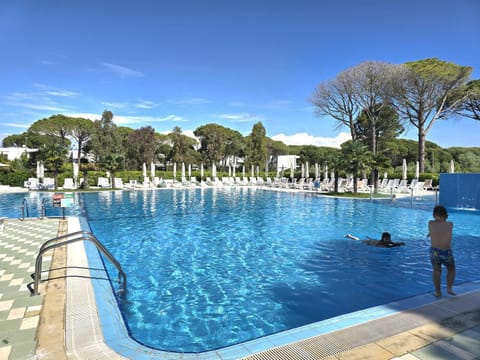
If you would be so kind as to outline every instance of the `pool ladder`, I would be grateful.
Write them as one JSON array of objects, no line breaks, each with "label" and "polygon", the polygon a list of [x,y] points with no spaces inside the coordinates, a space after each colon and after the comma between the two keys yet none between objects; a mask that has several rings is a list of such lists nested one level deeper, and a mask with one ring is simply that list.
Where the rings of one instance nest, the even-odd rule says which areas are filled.
[{"label": "pool ladder", "polygon": [[39,295],[38,287],[41,281],[42,261],[43,254],[52,249],[80,241],[89,241],[93,243],[111,263],[115,266],[118,271],[118,280],[120,284],[120,288],[119,292],[125,292],[127,283],[126,276],[119,262],[114,257],[92,233],[87,231],[80,231],[61,236],[48,240],[40,247],[35,264],[35,273],[31,275],[34,281],[33,291],[30,289],[33,295]]}]

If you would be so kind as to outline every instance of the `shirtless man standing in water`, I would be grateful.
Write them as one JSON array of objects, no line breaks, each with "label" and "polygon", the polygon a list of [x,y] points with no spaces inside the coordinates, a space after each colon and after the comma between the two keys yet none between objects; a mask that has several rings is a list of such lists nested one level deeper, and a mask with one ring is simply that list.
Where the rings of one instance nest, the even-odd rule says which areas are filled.
[{"label": "shirtless man standing in water", "polygon": [[429,230],[429,235],[431,240],[430,257],[433,269],[433,276],[432,276],[435,289],[435,297],[441,297],[441,279],[442,265],[447,266],[447,292],[451,295],[456,295],[452,288],[456,273],[455,263],[451,247],[453,224],[452,222],[446,221],[448,217],[446,208],[442,206],[436,206],[433,210],[433,216],[435,220],[431,220],[428,224]]}]

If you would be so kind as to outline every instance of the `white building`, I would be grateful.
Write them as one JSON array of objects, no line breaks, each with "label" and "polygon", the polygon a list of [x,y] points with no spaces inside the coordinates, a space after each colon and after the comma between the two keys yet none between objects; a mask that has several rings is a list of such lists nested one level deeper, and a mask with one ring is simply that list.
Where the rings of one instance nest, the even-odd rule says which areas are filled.
[{"label": "white building", "polygon": [[25,146],[17,147],[18,146],[12,147],[4,147],[0,148],[0,155],[2,155],[6,156],[9,161],[12,161],[21,158],[22,154],[27,154],[27,157],[29,157],[31,153],[36,152],[39,150],[37,149],[32,149],[28,148],[24,145]]}]

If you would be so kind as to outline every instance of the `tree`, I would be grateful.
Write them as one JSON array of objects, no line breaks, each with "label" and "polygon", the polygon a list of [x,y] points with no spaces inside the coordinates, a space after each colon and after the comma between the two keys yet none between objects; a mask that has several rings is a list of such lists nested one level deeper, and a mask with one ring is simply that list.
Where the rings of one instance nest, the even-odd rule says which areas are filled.
[{"label": "tree", "polygon": [[447,118],[458,106],[459,102],[447,103],[449,96],[453,94],[454,90],[465,84],[468,80],[473,68],[466,66],[460,66],[453,63],[440,60],[436,58],[431,58],[412,62],[408,62],[401,67],[396,82],[397,86],[394,99],[397,110],[402,118],[408,121],[418,129],[418,159],[420,167],[420,171],[424,173],[425,165],[425,146],[426,136],[433,125],[437,120]]},{"label": "tree", "polygon": [[267,158],[267,148],[266,131],[262,123],[259,122],[254,125],[250,134],[247,141],[247,165],[252,166],[250,165],[258,166],[262,168],[265,166]]},{"label": "tree", "polygon": [[30,126],[29,131],[31,133],[47,136],[52,136],[60,138],[60,142],[62,146],[69,146],[70,142],[67,137],[71,134],[71,122],[69,118],[60,114],[56,114],[58,115],[53,115],[46,119],[42,119],[35,122]]},{"label": "tree", "polygon": [[371,183],[376,188],[378,182],[379,172],[380,169],[386,167],[388,163],[384,153],[388,150],[388,146],[390,142],[402,133],[404,129],[395,110],[390,106],[378,106],[374,105],[378,110],[374,115],[372,109],[362,111],[356,121],[355,125],[357,129],[358,139],[361,139],[368,147],[374,160],[372,164]]},{"label": "tree", "polygon": [[40,152],[40,157],[43,161],[46,168],[53,172],[54,176],[54,184],[55,190],[57,187],[57,181],[60,170],[66,159],[66,155],[69,149],[57,142],[54,142],[50,144],[43,147]]},{"label": "tree", "polygon": [[329,116],[339,122],[339,127],[344,126],[349,128],[352,139],[356,139],[355,119],[361,110],[358,103],[355,99],[356,92],[355,85],[357,75],[354,69],[347,69],[339,74],[336,78],[319,84],[315,90],[310,100],[315,107],[316,114],[320,116]]},{"label": "tree", "polygon": [[157,148],[159,143],[155,134],[155,131],[150,125],[130,132],[126,140],[126,150],[128,161],[128,165],[130,168],[137,169],[141,168],[143,163],[149,164],[156,159]]},{"label": "tree", "polygon": [[[366,61],[351,69],[353,73],[353,84],[355,91],[353,96],[353,100],[362,111],[360,115],[363,115],[363,120],[364,128],[369,130],[363,133],[364,137],[367,138],[371,153],[375,156],[377,153],[377,143],[380,133],[376,127],[385,127],[386,123],[385,119],[387,112],[383,110],[389,106],[392,92],[392,80],[394,77],[396,66],[382,62]],[[356,134],[358,138],[358,128],[356,128]],[[359,124],[355,121],[354,126]],[[357,139],[352,137],[353,140]]]},{"label": "tree", "polygon": [[171,151],[169,155],[169,159],[175,163],[189,162],[195,160],[195,156],[193,153],[194,149],[194,145],[197,143],[195,139],[189,137],[183,134],[181,128],[177,126],[175,126],[171,133],[168,135],[172,144]]},{"label": "tree", "polygon": [[76,142],[78,147],[77,152],[77,159],[79,165],[80,163],[81,155],[85,148],[92,135],[94,129],[92,121],[88,119],[82,118],[68,118],[67,122],[71,122],[68,125],[69,130],[68,133]]},{"label": "tree", "polygon": [[215,124],[209,124],[198,127],[194,132],[195,136],[199,139],[200,143],[200,147],[199,151],[201,154],[203,159],[208,163],[213,164],[218,162],[226,152],[227,133],[225,127]]},{"label": "tree", "polygon": [[110,167],[112,157],[119,158],[123,158],[123,149],[121,137],[117,127],[113,121],[113,112],[105,110],[102,114],[101,120],[96,120],[93,125],[94,129],[90,142],[91,148],[95,155],[96,161],[103,167],[108,170]]},{"label": "tree", "polygon": [[452,96],[448,99],[448,105],[459,102],[458,106],[455,110],[456,114],[476,120],[480,120],[480,80],[474,80],[469,82],[465,85],[460,87],[454,91]]},{"label": "tree", "polygon": [[110,176],[111,180],[112,188],[116,188],[115,181],[115,176],[116,172],[120,169],[123,162],[123,158],[120,154],[114,153],[110,153],[105,157],[104,161],[104,165],[106,169],[106,170],[110,171]]},{"label": "tree", "polygon": [[372,162],[372,155],[367,148],[361,141],[357,140],[353,141],[354,140],[341,144],[342,153],[344,158],[344,162],[346,169],[352,173],[353,177],[353,184],[354,188],[353,192],[357,194],[357,179],[358,175],[361,171],[369,168]]}]

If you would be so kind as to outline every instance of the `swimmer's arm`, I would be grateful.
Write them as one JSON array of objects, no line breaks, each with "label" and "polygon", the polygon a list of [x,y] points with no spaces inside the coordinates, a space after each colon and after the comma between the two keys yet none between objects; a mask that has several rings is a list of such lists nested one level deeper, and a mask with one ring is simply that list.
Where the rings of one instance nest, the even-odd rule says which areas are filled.
[{"label": "swimmer's arm", "polygon": [[345,237],[345,238],[349,238],[355,240],[359,240],[361,239],[357,237],[350,234],[346,234]]}]

